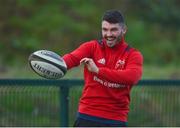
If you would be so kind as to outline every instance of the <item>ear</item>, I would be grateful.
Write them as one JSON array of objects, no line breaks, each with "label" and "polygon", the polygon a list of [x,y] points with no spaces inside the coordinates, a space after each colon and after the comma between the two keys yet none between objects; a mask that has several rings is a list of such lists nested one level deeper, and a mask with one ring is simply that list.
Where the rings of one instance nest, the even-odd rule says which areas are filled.
[{"label": "ear", "polygon": [[123,27],[122,33],[123,31],[123,34],[126,34],[127,30],[127,26],[125,24]]}]

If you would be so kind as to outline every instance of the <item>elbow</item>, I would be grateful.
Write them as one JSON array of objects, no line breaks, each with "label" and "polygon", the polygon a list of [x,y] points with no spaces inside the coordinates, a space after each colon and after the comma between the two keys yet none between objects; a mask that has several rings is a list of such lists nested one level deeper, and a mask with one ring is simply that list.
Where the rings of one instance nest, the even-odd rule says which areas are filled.
[{"label": "elbow", "polygon": [[129,80],[128,81],[129,85],[136,85],[138,83],[142,76],[142,72],[136,72],[135,75],[133,75],[129,76]]}]

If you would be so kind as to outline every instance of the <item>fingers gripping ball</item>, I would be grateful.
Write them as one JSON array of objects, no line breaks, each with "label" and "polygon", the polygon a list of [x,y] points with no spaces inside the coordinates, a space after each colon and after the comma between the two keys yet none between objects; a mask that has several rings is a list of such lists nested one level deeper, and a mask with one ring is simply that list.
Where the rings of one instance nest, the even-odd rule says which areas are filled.
[{"label": "fingers gripping ball", "polygon": [[29,64],[33,71],[37,73],[39,75],[45,78],[50,79],[57,79],[61,78],[66,74],[67,70],[67,66],[64,60],[57,54],[51,51],[45,50],[39,50],[35,52],[30,55],[28,60],[29,62]]}]

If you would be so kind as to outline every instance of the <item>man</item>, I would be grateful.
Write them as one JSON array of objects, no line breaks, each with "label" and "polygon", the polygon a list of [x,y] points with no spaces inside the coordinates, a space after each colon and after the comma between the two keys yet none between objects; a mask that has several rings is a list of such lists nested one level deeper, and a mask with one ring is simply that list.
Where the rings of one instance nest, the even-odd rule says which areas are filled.
[{"label": "man", "polygon": [[79,103],[77,118],[74,126],[79,127],[89,127],[87,126],[96,127],[100,126],[105,127],[111,127],[116,126],[118,127],[123,126],[127,126],[127,118],[129,110],[130,96],[130,91],[133,85],[135,85],[140,79],[142,75],[143,58],[140,52],[129,46],[124,40],[124,36],[127,30],[122,14],[118,11],[114,10],[110,10],[104,13],[102,20],[102,40],[94,40],[84,43],[78,48],[72,52],[63,56],[68,68],[69,69],[76,66],[80,64],[84,64],[84,77],[85,83],[82,96]]}]

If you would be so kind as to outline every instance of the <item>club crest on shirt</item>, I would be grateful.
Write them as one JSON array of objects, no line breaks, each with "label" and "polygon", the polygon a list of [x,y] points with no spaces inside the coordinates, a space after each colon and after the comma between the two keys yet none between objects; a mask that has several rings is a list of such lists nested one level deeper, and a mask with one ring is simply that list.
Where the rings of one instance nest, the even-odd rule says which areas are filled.
[{"label": "club crest on shirt", "polygon": [[101,58],[103,59],[99,59],[97,62],[101,64],[105,65],[105,61],[106,63],[105,58]]},{"label": "club crest on shirt", "polygon": [[115,69],[124,69],[125,64],[125,60],[123,59],[124,60],[119,60],[116,62]]}]

